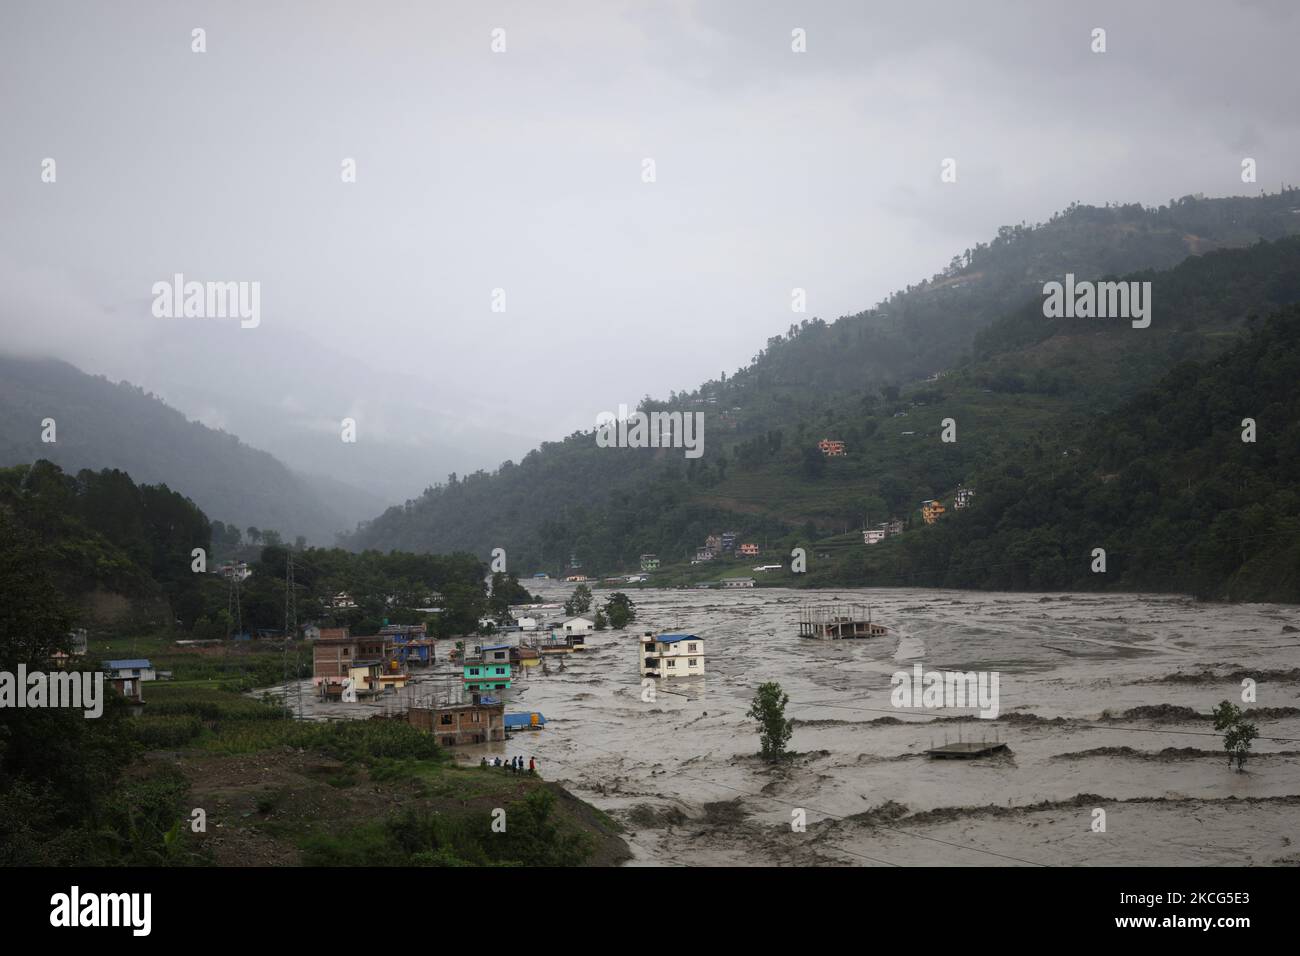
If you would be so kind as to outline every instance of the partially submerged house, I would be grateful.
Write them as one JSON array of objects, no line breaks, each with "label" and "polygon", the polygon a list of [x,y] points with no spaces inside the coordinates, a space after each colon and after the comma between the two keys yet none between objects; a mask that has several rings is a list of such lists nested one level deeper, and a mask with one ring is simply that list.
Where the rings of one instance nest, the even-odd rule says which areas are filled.
[{"label": "partially submerged house", "polygon": [[392,638],[386,635],[350,636],[345,629],[322,629],[322,637],[313,643],[313,680],[323,698],[337,698],[349,701],[354,696],[366,696],[378,694],[388,687],[404,686],[408,678],[393,652]]},{"label": "partially submerged house", "polygon": [[555,631],[549,631],[546,636],[532,638],[526,646],[536,651],[542,656],[574,653],[575,647],[567,637]]},{"label": "partially submerged house", "polygon": [[648,631],[640,642],[639,654],[642,675],[651,677],[700,676],[705,673],[703,640],[696,635],[684,634],[666,634],[655,636]]},{"label": "partially submerged house", "polygon": [[432,664],[435,658],[433,641],[428,638],[427,627],[421,623],[408,625],[386,625],[380,629],[380,635],[391,639],[394,655],[402,665],[414,664],[424,666]]},{"label": "partially submerged house", "polygon": [[539,651],[534,647],[527,645],[521,645],[516,647],[511,647],[509,657],[511,664],[517,667],[533,667],[540,663],[541,656]]},{"label": "partially submerged house", "polygon": [[434,735],[442,746],[456,746],[506,740],[504,703],[498,699],[475,694],[470,702],[438,705],[431,707],[414,707],[406,712],[406,719],[411,725]]},{"label": "partially submerged house", "polygon": [[474,657],[467,657],[463,664],[463,683],[466,690],[473,692],[510,689],[512,679],[511,646],[503,644],[480,647],[478,655]]},{"label": "partially submerged house", "polygon": [[569,647],[575,650],[585,649],[585,639],[594,633],[595,629],[594,622],[589,619],[579,617],[565,621],[562,627],[562,634]]}]

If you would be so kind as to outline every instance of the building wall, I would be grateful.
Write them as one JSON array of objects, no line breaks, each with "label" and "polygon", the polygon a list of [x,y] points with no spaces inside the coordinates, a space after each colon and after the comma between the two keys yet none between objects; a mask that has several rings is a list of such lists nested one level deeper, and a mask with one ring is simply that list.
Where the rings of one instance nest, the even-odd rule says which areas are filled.
[{"label": "building wall", "polygon": [[313,647],[313,676],[320,677],[341,678],[349,675],[353,660],[363,657],[358,651],[357,641],[334,642],[327,639],[317,640]]},{"label": "building wall", "polygon": [[408,722],[416,728],[433,734],[440,744],[453,746],[492,741],[501,741],[505,739],[504,717],[504,704],[491,705],[461,705],[445,708],[413,708],[407,715]]},{"label": "building wall", "polygon": [[705,671],[705,661],[703,641],[699,639],[692,641],[685,640],[671,643],[653,642],[655,649],[651,652],[645,651],[645,645],[652,642],[643,638],[639,643],[639,650],[643,677],[647,662],[658,661],[658,676],[663,677],[704,675]]}]

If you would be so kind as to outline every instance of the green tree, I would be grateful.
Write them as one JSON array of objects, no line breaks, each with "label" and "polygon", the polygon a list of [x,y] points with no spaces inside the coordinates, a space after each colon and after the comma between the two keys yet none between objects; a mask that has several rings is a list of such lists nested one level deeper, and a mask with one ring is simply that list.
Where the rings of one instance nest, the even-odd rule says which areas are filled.
[{"label": "green tree", "polygon": [[1255,724],[1245,719],[1247,714],[1240,708],[1225,699],[1213,712],[1215,729],[1224,732],[1224,746],[1228,756],[1228,764],[1230,768],[1235,759],[1238,772],[1242,772],[1253,741],[1259,734]]},{"label": "green tree", "polygon": [[498,624],[509,625],[515,623],[510,611],[511,605],[525,604],[531,602],[531,594],[519,583],[515,573],[495,572],[492,577],[490,595],[488,604],[491,615]]},{"label": "green tree", "polygon": [[636,614],[634,605],[630,598],[622,592],[615,592],[608,600],[604,609],[609,625],[614,629],[619,630],[625,629],[627,625],[635,620]]},{"label": "green tree", "polygon": [[590,610],[592,603],[592,590],[585,584],[579,584],[570,598],[565,604],[565,613],[571,616],[586,613]]},{"label": "green tree", "polygon": [[822,477],[826,471],[826,458],[822,451],[816,446],[806,446],[802,453],[802,461],[803,473],[810,478],[817,479]]},{"label": "green tree", "polygon": [[785,707],[790,700],[778,682],[766,682],[759,687],[752,700],[747,716],[759,722],[761,739],[761,756],[768,761],[777,761],[786,755],[786,746],[793,732],[793,722],[785,718]]}]

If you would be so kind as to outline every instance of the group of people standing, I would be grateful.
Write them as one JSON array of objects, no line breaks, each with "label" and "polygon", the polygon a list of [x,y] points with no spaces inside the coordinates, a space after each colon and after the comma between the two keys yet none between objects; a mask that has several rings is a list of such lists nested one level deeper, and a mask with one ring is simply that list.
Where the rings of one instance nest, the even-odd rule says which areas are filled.
[{"label": "group of people standing", "polygon": [[511,758],[493,757],[481,757],[481,767],[500,767],[508,769],[517,774],[526,772],[532,774],[536,774],[536,763],[534,755],[529,757],[525,768],[523,755],[517,755]]}]

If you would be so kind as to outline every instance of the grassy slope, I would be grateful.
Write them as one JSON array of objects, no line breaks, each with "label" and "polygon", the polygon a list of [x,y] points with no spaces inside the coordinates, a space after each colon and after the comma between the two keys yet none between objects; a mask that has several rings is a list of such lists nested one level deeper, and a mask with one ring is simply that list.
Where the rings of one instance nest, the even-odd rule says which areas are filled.
[{"label": "grassy slope", "polygon": [[[260,642],[236,642],[224,647],[178,648],[162,637],[92,645],[91,658],[129,653],[149,657],[158,668],[172,670],[176,680],[148,684],[144,712],[132,726],[147,751],[129,777],[139,787],[180,774],[185,795],[176,811],[201,807],[207,812],[208,830],[203,835],[181,830],[184,848],[175,851],[177,859],[221,865],[406,865],[412,853],[393,839],[405,819],[439,818],[449,828],[448,843],[477,863],[497,865],[515,860],[509,848],[490,858],[472,858],[491,833],[484,828],[495,808],[520,808],[531,793],[544,788],[555,797],[552,819],[561,836],[582,841],[586,865],[615,865],[630,856],[612,819],[541,777],[516,776],[499,770],[458,767],[426,734],[385,720],[325,724],[283,719],[275,709],[241,693],[253,683],[268,684],[282,672],[280,647]],[[525,863],[535,847],[519,848]],[[527,832],[513,837],[526,842]]]}]

